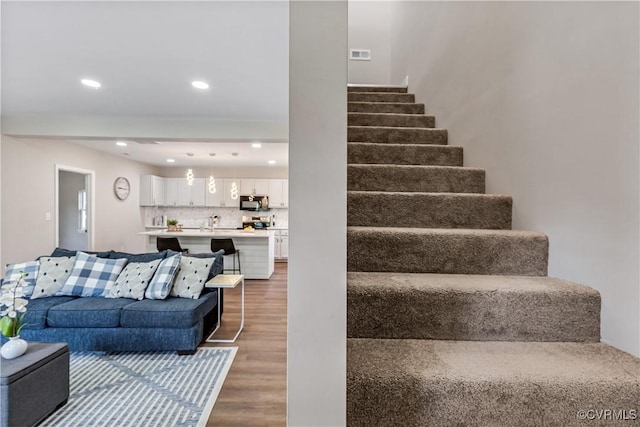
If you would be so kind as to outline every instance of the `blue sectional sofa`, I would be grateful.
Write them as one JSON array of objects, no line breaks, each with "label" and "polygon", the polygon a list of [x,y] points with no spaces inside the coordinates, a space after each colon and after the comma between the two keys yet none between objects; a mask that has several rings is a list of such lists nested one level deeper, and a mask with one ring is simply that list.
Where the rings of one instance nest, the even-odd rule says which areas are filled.
[{"label": "blue sectional sofa", "polygon": [[[218,320],[217,303],[218,299],[217,290],[205,288],[198,299],[180,298],[170,296],[163,300],[145,299],[55,296],[30,300],[24,320],[26,324],[19,335],[28,341],[59,342],[67,342],[72,351],[150,351],[175,350],[182,354],[192,354],[203,339],[204,333],[212,328]],[[203,254],[199,256],[216,257],[215,263],[209,274],[209,278],[221,273],[223,264],[223,250],[214,254]],[[120,257],[121,253],[104,252],[97,255],[101,257]],[[139,258],[142,254],[126,254]]]}]

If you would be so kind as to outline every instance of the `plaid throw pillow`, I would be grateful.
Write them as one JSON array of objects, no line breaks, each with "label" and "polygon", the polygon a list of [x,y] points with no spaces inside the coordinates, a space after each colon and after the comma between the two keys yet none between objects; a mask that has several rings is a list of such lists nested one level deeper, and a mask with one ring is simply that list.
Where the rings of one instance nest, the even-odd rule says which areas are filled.
[{"label": "plaid throw pillow", "polygon": [[109,293],[119,274],[127,263],[127,259],[113,259],[99,258],[93,255],[78,251],[76,257],[72,272],[62,288],[55,295],[60,296],[104,297]]},{"label": "plaid throw pillow", "polygon": [[174,255],[162,260],[155,273],[145,292],[145,298],[150,299],[166,299],[170,292],[172,284],[180,263],[181,255]]},{"label": "plaid throw pillow", "polygon": [[23,289],[24,296],[28,298],[33,294],[33,292],[37,278],[40,264],[39,261],[29,261],[24,263],[12,264],[7,264],[4,281],[5,282],[18,280],[22,271],[29,275],[23,279],[28,284]]}]

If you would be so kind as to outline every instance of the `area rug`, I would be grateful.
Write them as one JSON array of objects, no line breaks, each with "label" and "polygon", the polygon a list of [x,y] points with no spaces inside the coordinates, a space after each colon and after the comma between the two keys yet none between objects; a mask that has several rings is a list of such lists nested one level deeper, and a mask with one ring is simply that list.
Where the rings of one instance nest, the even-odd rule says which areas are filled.
[{"label": "area rug", "polygon": [[237,347],[199,348],[194,355],[180,356],[175,352],[105,353],[80,352],[71,354],[70,367],[70,395],[68,403],[44,421],[41,426],[123,427],[160,426],[205,426],[214,404],[237,351]]}]

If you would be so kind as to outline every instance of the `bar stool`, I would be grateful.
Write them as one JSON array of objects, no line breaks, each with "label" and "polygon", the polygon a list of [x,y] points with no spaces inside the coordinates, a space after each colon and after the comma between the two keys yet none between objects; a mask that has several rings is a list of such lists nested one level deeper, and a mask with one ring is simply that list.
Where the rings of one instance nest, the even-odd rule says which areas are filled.
[{"label": "bar stool", "polygon": [[[233,268],[231,271],[234,273],[241,274],[240,255],[240,250],[235,248],[232,238],[211,238],[211,251],[216,252],[222,249],[225,251],[224,255],[233,255]],[[238,261],[238,268],[236,268],[236,256]]]},{"label": "bar stool", "polygon": [[157,249],[160,253],[165,250],[170,249],[174,251],[183,253],[187,253],[190,251],[187,249],[183,249],[180,245],[179,241],[177,237],[157,237]]}]

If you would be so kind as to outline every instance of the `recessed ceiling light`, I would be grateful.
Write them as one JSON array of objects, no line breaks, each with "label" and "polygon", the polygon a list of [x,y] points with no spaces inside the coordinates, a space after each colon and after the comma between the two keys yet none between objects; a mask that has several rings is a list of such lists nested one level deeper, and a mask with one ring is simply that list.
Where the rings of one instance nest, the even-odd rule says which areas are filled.
[{"label": "recessed ceiling light", "polygon": [[216,153],[209,153],[209,156],[213,157],[216,156]]},{"label": "recessed ceiling light", "polygon": [[207,82],[199,81],[193,81],[191,85],[195,88],[204,90],[209,88],[209,84],[205,83]]},{"label": "recessed ceiling light", "polygon": [[123,147],[126,147],[128,145],[127,142],[123,141],[116,141],[116,145]]},{"label": "recessed ceiling light", "polygon": [[81,82],[84,85],[93,88],[97,89],[101,87],[101,84],[97,81],[90,79],[82,79]]},{"label": "recessed ceiling light", "polygon": [[234,152],[230,154],[233,156],[236,157],[240,154],[239,153],[235,152]]},{"label": "recessed ceiling light", "polygon": [[262,146],[262,144],[260,143],[252,143],[252,148],[261,148]]},{"label": "recessed ceiling light", "polygon": [[175,163],[175,159],[168,158],[167,160],[166,158],[167,163]]},{"label": "recessed ceiling light", "polygon": [[270,164],[274,164],[277,162],[274,160],[269,160],[268,163]]}]

